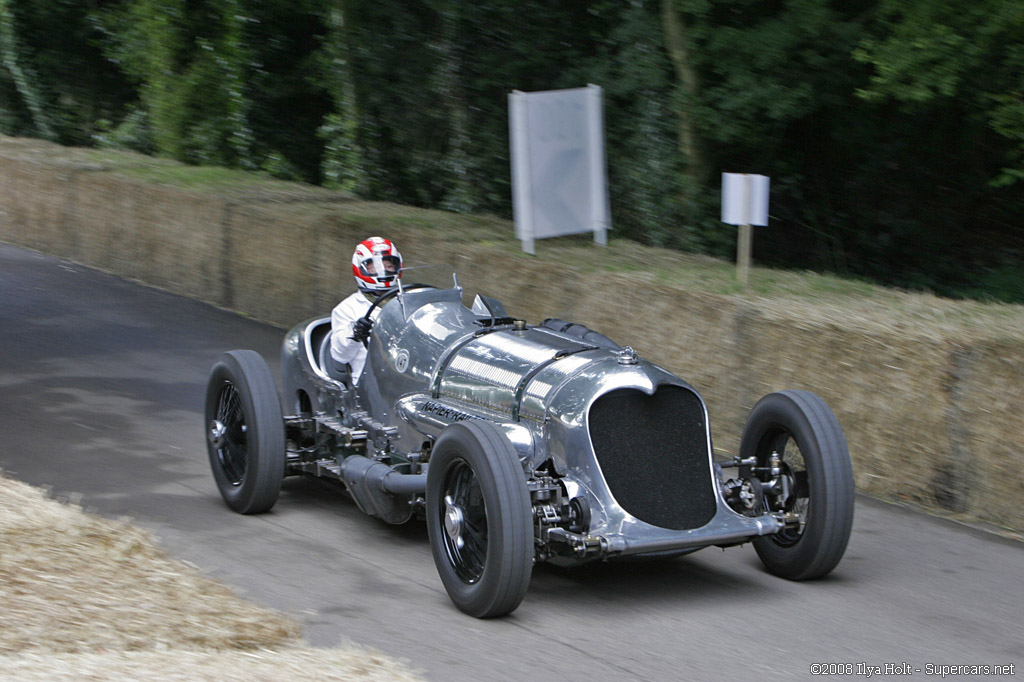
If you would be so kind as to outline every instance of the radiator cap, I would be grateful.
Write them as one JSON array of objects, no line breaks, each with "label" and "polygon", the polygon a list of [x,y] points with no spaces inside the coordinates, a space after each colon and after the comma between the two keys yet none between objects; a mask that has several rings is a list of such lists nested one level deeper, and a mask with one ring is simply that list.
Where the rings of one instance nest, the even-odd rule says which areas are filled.
[{"label": "radiator cap", "polygon": [[631,346],[627,346],[616,353],[618,363],[624,365],[634,365],[638,363],[638,355]]}]

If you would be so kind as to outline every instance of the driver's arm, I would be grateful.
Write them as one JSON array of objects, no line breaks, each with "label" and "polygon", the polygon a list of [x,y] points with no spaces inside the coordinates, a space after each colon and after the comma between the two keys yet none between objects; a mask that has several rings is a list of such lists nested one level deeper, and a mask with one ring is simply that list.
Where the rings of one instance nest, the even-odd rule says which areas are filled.
[{"label": "driver's arm", "polygon": [[352,339],[354,321],[364,315],[369,306],[368,302],[350,298],[340,303],[332,312],[331,354],[336,362],[352,364],[355,359],[366,352],[363,344]]}]

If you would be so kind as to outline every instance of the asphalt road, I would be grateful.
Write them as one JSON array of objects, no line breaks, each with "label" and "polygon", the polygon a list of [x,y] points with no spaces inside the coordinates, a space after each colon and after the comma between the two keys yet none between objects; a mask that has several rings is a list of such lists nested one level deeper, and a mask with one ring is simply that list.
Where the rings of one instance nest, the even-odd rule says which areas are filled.
[{"label": "asphalt road", "polygon": [[335,487],[317,480],[287,479],[276,508],[265,516],[245,517],[229,512],[217,494],[206,459],[201,411],[207,372],[220,351],[249,347],[264,354],[276,375],[282,331],[212,307],[39,254],[0,244],[0,468],[31,484],[51,486],[57,496],[81,495],[82,504],[108,516],[129,516],[153,531],[173,554],[194,563],[254,601],[289,612],[306,624],[309,643],[325,647],[351,640],[408,661],[433,681],[542,680],[592,682],[608,680],[806,679],[814,662],[868,665],[907,664],[917,678],[927,677],[928,665],[1011,664],[1024,675],[1024,545],[858,496],[853,536],[844,561],[830,578],[812,583],[790,583],[766,574],[751,547],[710,549],[670,561],[608,564],[569,570],[538,566],[523,606],[505,619],[481,621],[462,615],[450,603],[435,572],[423,526],[392,527],[362,515]]}]

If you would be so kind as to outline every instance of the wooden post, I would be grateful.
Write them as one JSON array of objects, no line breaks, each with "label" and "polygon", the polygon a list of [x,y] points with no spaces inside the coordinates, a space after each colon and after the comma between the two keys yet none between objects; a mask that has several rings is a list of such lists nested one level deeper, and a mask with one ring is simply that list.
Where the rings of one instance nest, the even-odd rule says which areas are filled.
[{"label": "wooden post", "polygon": [[737,270],[739,282],[744,287],[748,286],[749,272],[751,264],[751,252],[752,232],[750,224],[741,224],[739,227],[739,235],[737,247]]},{"label": "wooden post", "polygon": [[744,205],[744,216],[746,220],[739,227],[739,236],[737,248],[737,262],[739,281],[744,288],[747,286],[751,261],[751,251],[752,231],[749,222],[752,218],[753,186],[753,179],[751,175],[745,173],[743,177],[745,186]]}]

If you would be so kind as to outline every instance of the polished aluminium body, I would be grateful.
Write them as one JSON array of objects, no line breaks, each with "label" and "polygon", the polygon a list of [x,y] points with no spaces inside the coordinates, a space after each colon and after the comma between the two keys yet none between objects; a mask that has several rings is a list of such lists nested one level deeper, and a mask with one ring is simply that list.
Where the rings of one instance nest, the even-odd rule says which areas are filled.
[{"label": "polished aluminium body", "polygon": [[734,481],[726,481],[714,459],[706,408],[699,394],[684,381],[624,347],[510,319],[499,301],[478,296],[470,309],[463,305],[461,288],[407,290],[383,305],[369,344],[366,367],[358,385],[327,370],[330,318],[307,320],[287,333],[282,353],[285,423],[292,435],[286,470],[342,480],[362,510],[392,523],[402,523],[424,506],[426,474],[434,441],[452,424],[479,419],[496,425],[515,448],[528,486],[533,511],[536,559],[565,565],[625,555],[671,555],[714,545],[726,546],[783,530],[791,519],[753,504],[744,505]]}]

